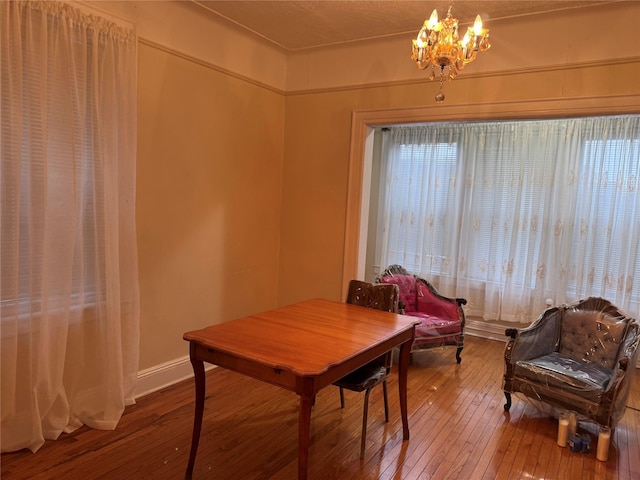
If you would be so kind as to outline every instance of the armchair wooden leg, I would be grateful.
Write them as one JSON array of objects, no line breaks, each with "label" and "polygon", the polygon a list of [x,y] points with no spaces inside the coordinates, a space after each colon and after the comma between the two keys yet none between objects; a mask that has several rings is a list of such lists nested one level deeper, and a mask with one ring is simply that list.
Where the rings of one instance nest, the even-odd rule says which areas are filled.
[{"label": "armchair wooden leg", "polygon": [[461,357],[460,355],[463,348],[464,347],[458,347],[456,353],[456,360],[458,364],[461,363]]},{"label": "armchair wooden leg", "polygon": [[506,400],[506,402],[504,406],[504,410],[508,412],[510,410],[512,402],[510,393],[505,391],[504,393]]}]

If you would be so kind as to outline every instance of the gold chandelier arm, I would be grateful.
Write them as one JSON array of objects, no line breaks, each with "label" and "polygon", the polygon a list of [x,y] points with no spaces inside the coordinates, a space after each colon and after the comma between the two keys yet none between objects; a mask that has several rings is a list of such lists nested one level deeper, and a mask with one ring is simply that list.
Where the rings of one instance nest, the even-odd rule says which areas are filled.
[{"label": "gold chandelier arm", "polygon": [[466,57],[462,59],[462,64],[465,65],[475,60],[477,55],[477,50],[470,50],[472,51],[468,52]]}]

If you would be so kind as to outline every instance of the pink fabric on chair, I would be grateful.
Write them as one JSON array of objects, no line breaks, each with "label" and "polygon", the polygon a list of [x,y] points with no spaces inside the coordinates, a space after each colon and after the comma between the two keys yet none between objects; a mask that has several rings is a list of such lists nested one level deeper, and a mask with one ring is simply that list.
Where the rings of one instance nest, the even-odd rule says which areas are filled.
[{"label": "pink fabric on chair", "polygon": [[398,284],[400,291],[399,301],[404,304],[405,312],[406,313],[418,311],[417,304],[416,278],[412,275],[395,274],[382,277],[382,283],[393,284]]},{"label": "pink fabric on chair", "polygon": [[421,323],[416,326],[416,337],[429,336],[440,336],[448,334],[456,334],[460,332],[460,321],[456,319],[450,319],[432,316],[421,312],[411,312],[406,315],[421,318]]},{"label": "pink fabric on chair", "polygon": [[457,320],[459,325],[460,317],[458,307],[455,302],[446,302],[434,295],[428,287],[423,282],[417,282],[417,306],[416,310],[420,312],[429,312],[429,315],[451,320]]}]

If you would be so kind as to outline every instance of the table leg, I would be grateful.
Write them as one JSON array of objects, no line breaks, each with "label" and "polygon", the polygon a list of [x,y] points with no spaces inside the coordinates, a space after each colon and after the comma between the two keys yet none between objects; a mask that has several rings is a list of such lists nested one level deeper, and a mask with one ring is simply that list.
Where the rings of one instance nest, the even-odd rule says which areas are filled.
[{"label": "table leg", "polygon": [[412,340],[402,344],[400,348],[398,371],[398,380],[399,390],[400,408],[403,427],[403,440],[409,440],[409,432],[407,408],[407,374],[410,361],[410,353],[412,342]]},{"label": "table leg", "polygon": [[307,478],[309,445],[311,412],[315,396],[300,395],[300,401],[299,424],[298,441],[299,445],[298,452],[298,480],[306,480]]},{"label": "table leg", "polygon": [[195,407],[193,428],[191,448],[187,467],[185,475],[185,480],[191,480],[201,431],[205,397],[205,374],[203,361],[195,358],[191,357],[191,361],[194,372],[195,386]]}]

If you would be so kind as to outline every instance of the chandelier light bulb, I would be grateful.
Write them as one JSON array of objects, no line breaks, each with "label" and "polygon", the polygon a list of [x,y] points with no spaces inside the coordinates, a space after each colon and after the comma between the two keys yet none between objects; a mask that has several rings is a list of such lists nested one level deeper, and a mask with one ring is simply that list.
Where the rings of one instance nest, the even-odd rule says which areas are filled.
[{"label": "chandelier light bulb", "polygon": [[482,21],[480,15],[477,15],[475,20],[474,25],[473,31],[476,36],[480,36],[482,33],[483,28]]},{"label": "chandelier light bulb", "polygon": [[438,21],[438,14],[436,9],[434,9],[427,23],[427,26],[428,30],[435,30],[439,22]]}]

